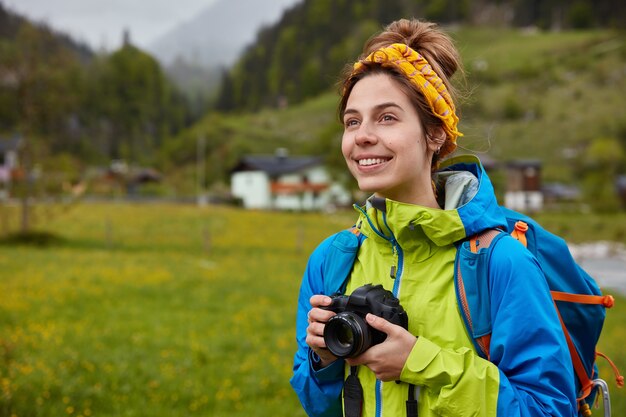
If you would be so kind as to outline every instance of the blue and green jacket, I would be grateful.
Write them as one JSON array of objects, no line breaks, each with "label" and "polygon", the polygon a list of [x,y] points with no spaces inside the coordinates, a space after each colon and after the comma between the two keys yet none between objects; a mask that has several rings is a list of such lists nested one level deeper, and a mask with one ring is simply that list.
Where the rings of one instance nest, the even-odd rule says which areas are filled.
[{"label": "blue and green jacket", "polygon": [[[291,384],[309,416],[342,416],[342,385],[349,368],[342,359],[318,371],[313,363],[318,359],[305,342],[310,297],[315,294],[329,295],[341,290],[347,294],[367,283],[381,284],[396,295],[409,316],[409,329],[418,339],[403,369],[399,382],[381,382],[365,365],[358,368],[358,376],[364,391],[363,417],[405,416],[407,393],[412,385],[417,387],[419,416],[512,416],[546,416],[573,417],[577,414],[573,371],[565,339],[543,274],[535,258],[515,239],[502,239],[494,249],[489,262],[489,289],[492,330],[489,361],[478,355],[461,315],[454,285],[454,266],[458,243],[482,231],[503,226],[506,221],[497,204],[490,181],[479,162],[474,157],[459,157],[447,163],[436,177],[443,209],[435,209],[375,198],[359,209],[358,229],[364,238],[359,245],[342,233],[331,236],[321,243],[311,255],[304,274],[299,294],[296,329],[298,349],[295,355]],[[355,256],[336,256],[338,251],[355,251]]]}]

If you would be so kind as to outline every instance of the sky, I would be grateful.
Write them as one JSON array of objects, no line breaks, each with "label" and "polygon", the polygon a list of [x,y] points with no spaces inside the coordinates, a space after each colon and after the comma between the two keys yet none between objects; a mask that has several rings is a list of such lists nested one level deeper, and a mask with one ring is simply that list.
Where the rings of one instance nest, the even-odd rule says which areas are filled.
[{"label": "sky", "polygon": [[43,21],[56,30],[67,33],[77,40],[86,43],[94,49],[113,50],[121,45],[124,30],[129,29],[132,42],[140,47],[146,48],[150,43],[176,26],[190,19],[202,10],[213,4],[217,0],[0,0],[4,6],[32,20],[39,22]]}]

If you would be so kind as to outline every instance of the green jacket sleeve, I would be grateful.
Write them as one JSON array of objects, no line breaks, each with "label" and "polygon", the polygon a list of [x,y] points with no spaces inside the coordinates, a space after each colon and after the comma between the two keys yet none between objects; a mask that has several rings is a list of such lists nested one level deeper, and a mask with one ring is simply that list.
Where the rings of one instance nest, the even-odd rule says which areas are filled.
[{"label": "green jacket sleeve", "polygon": [[[477,356],[471,349],[463,348],[456,350],[443,349],[424,337],[419,337],[406,363],[401,375],[402,381],[425,387],[437,395],[436,411],[443,416],[461,416],[466,415],[479,416],[493,416],[497,407],[497,397],[500,378],[498,368],[493,364]],[[486,411],[481,414],[480,410]]]}]

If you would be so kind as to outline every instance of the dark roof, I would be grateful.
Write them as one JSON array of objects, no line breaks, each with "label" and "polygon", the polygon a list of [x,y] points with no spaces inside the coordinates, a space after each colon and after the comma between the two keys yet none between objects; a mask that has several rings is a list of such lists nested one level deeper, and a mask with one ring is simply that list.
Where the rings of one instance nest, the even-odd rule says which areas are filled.
[{"label": "dark roof", "polygon": [[15,135],[12,137],[7,139],[7,138],[0,137],[0,152],[5,152],[11,150],[15,150],[20,146],[21,140],[21,136]]},{"label": "dark roof", "polygon": [[298,172],[308,168],[320,165],[324,158],[317,156],[288,156],[266,155],[255,155],[253,156],[245,156],[241,158],[239,162],[231,171],[231,173],[245,171],[262,171],[273,177],[284,174]]},{"label": "dark roof", "polygon": [[131,181],[137,183],[159,182],[163,179],[161,173],[156,170],[152,168],[138,168],[132,175]]},{"label": "dark roof", "polygon": [[547,183],[542,185],[541,189],[543,193],[546,197],[550,197],[563,200],[575,200],[581,197],[581,193],[578,187],[561,183]]}]

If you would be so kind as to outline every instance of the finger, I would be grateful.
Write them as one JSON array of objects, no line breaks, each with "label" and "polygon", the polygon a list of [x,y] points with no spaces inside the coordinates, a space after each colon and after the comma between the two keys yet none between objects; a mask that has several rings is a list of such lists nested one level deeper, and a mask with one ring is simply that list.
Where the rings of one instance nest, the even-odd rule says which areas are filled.
[{"label": "finger", "polygon": [[323,334],[324,332],[325,324],[322,323],[312,322],[307,329],[307,337],[306,335],[307,344],[316,350],[321,349],[326,349],[327,347],[325,339]]},{"label": "finger", "polygon": [[309,323],[318,322],[326,323],[330,318],[337,314],[336,313],[328,310],[324,310],[319,308],[314,308],[309,311],[308,316]]},{"label": "finger", "polygon": [[308,345],[316,350],[319,349],[324,349],[327,347],[325,341],[323,337],[318,335],[315,333],[307,333],[306,340],[307,345]]},{"label": "finger", "polygon": [[310,298],[310,303],[312,307],[319,307],[326,306],[330,305],[332,301],[330,297],[323,295],[315,295]]},{"label": "finger", "polygon": [[387,360],[390,355],[394,355],[394,352],[386,352],[380,348],[384,345],[376,345],[367,350],[360,355],[352,358],[347,358],[346,361],[350,366],[357,366],[361,365],[366,366],[376,375],[377,379],[384,380],[387,371]]},{"label": "finger", "polygon": [[346,362],[347,362],[349,366],[353,366],[366,365],[369,363],[367,359],[366,352],[358,356],[349,358],[346,358]]},{"label": "finger", "polygon": [[311,322],[307,329],[307,333],[308,333],[315,336],[323,337],[324,330],[325,326],[325,324],[318,322]]},{"label": "finger", "polygon": [[391,335],[397,332],[401,327],[394,324],[381,317],[375,315],[370,313],[367,313],[366,320],[369,325],[375,329],[383,332],[388,335]]}]

